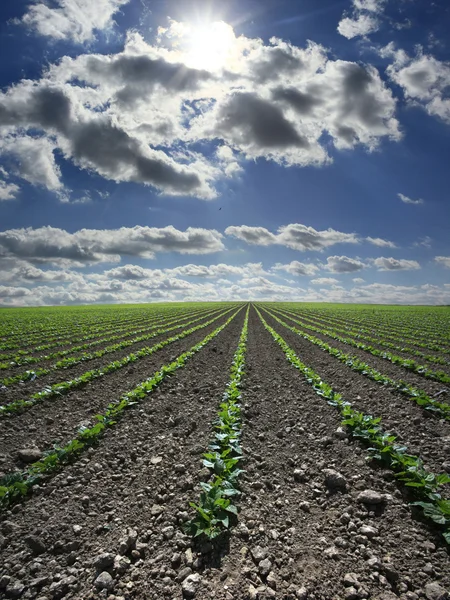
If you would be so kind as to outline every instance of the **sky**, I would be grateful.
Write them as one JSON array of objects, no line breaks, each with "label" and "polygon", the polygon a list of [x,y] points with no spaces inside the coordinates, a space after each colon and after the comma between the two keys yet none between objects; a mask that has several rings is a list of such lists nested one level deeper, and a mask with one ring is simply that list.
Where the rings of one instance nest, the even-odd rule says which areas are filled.
[{"label": "sky", "polygon": [[22,306],[212,300],[257,300],[450,305],[450,38],[450,5],[447,0],[88,0],[1,0],[0,11],[0,306]]}]

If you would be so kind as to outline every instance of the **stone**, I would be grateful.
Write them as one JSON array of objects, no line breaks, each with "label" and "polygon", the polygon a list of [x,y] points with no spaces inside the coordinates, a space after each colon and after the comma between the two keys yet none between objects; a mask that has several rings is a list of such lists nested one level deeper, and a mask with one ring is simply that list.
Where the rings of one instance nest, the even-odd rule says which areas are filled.
[{"label": "stone", "polygon": [[259,562],[258,569],[260,573],[263,577],[267,577],[270,572],[272,568],[272,563],[267,557]]},{"label": "stone", "polygon": [[25,542],[35,556],[36,555],[42,554],[46,552],[46,546],[43,540],[37,536],[31,535],[25,538]]},{"label": "stone", "polygon": [[339,552],[337,548],[335,546],[331,546],[324,550],[324,555],[328,558],[336,558],[339,556]]},{"label": "stone", "polygon": [[192,574],[192,569],[189,567],[185,567],[179,572],[176,578],[177,583],[178,582],[181,582],[185,580],[188,576]]},{"label": "stone", "polygon": [[50,585],[49,592],[52,598],[57,599],[61,598],[66,595],[69,591],[70,586],[76,583],[76,578],[72,574],[71,576],[62,578],[60,581],[55,582]]},{"label": "stone", "polygon": [[342,427],[338,427],[335,432],[334,434],[337,439],[341,439],[342,440],[347,438],[347,434],[346,432]]},{"label": "stone", "polygon": [[268,549],[260,546],[256,546],[255,548],[251,549],[251,554],[253,559],[257,564],[268,556]]},{"label": "stone", "polygon": [[114,571],[120,575],[122,575],[130,568],[131,562],[128,558],[119,554],[114,557],[113,563]]},{"label": "stone", "polygon": [[151,515],[153,516],[157,516],[163,513],[164,511],[164,507],[160,505],[156,504],[153,504],[151,508]]},{"label": "stone", "polygon": [[296,468],[293,473],[294,479],[297,482],[302,483],[306,481],[307,480],[306,473],[303,469]]},{"label": "stone", "polygon": [[114,555],[110,553],[102,553],[97,556],[93,561],[93,565],[97,571],[101,572],[104,571],[113,565],[114,561]]},{"label": "stone", "polygon": [[345,490],[347,486],[347,483],[345,478],[342,474],[337,471],[333,469],[323,469],[322,472],[325,478],[325,484],[331,491],[338,490]]},{"label": "stone", "polygon": [[156,465],[161,463],[163,459],[162,457],[158,456],[152,456],[150,460],[151,464]]},{"label": "stone", "polygon": [[299,600],[306,600],[308,596],[308,590],[304,587],[302,585],[302,587],[298,589],[295,593],[296,598]]},{"label": "stone", "polygon": [[184,464],[176,464],[174,468],[175,472],[179,474],[183,474],[186,472],[186,468]]},{"label": "stone", "polygon": [[20,598],[25,590],[25,586],[23,585],[19,582],[11,582],[6,588],[6,596],[10,598]]},{"label": "stone", "polygon": [[95,587],[100,590],[104,589],[111,592],[114,587],[114,581],[111,575],[107,571],[103,571],[97,577],[94,582]]},{"label": "stone", "polygon": [[370,539],[378,535],[378,531],[374,527],[367,525],[363,525],[359,530],[360,534],[365,536]]},{"label": "stone", "polygon": [[426,584],[424,589],[427,600],[449,600],[449,593],[437,582],[433,582]]},{"label": "stone", "polygon": [[20,460],[26,463],[32,463],[41,459],[42,455],[42,451],[35,447],[28,447],[30,448],[25,448],[18,450],[17,454]]},{"label": "stone", "polygon": [[185,598],[194,598],[196,594],[199,585],[201,581],[201,576],[197,573],[193,573],[186,578],[182,583],[181,588],[182,586],[182,591]]},{"label": "stone", "polygon": [[376,505],[383,504],[386,500],[386,496],[380,493],[373,490],[363,490],[357,497],[357,501],[364,504],[369,505]]},{"label": "stone", "polygon": [[359,585],[358,576],[354,573],[347,573],[344,577],[344,585],[347,586],[354,586]]},{"label": "stone", "polygon": [[358,600],[359,596],[358,592],[355,587],[351,586],[353,587],[348,587],[345,592],[345,600]]}]

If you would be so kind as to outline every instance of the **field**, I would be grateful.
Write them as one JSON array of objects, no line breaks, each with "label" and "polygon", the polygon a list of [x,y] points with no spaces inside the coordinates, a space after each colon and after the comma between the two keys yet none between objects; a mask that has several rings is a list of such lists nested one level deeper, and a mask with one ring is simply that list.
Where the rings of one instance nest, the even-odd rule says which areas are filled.
[{"label": "field", "polygon": [[0,598],[44,599],[198,599],[413,600],[446,600],[450,584],[450,308],[240,302],[234,303],[187,303],[0,310]]}]

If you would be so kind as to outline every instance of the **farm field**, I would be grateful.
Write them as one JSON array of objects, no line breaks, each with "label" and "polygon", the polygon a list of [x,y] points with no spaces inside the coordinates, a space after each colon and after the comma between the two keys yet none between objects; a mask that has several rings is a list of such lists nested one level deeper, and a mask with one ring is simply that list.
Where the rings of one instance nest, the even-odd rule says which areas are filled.
[{"label": "farm field", "polygon": [[0,598],[145,600],[193,598],[203,600],[285,599],[324,600],[446,600],[450,588],[450,309],[446,307],[414,307],[254,302],[209,302],[0,310]]}]

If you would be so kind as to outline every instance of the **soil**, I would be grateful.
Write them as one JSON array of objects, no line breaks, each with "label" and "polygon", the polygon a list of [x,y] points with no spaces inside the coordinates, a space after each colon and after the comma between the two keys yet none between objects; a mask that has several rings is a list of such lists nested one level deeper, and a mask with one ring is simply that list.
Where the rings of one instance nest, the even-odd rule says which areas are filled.
[{"label": "soil", "polygon": [[[212,436],[212,426],[229,377],[229,370],[243,324],[244,312],[145,400],[125,413],[117,425],[80,459],[46,481],[27,501],[0,515],[0,596],[33,599],[179,600],[190,597],[199,600],[239,600],[275,598],[285,600],[419,600],[446,600],[450,586],[450,557],[439,531],[421,520],[391,473],[365,461],[366,450],[340,429],[340,414],[317,394],[289,362],[251,308],[243,393],[243,448],[246,472],[241,478],[240,510],[237,524],[215,544],[193,542],[181,526],[192,513],[188,502],[198,500],[200,480],[207,478],[200,459]],[[277,324],[276,328],[309,365],[343,371],[353,397],[360,385],[343,365]],[[358,496],[368,489],[379,494],[382,503],[374,507],[361,503]],[[434,441],[422,426],[439,421],[423,419],[422,425],[403,434],[424,432],[423,451]],[[327,382],[339,385],[340,377],[326,378],[331,371],[322,374]],[[55,404],[49,402],[46,413],[51,415]],[[372,402],[381,389],[374,387]],[[121,377],[131,384],[130,375]],[[371,404],[373,414],[379,405]]]}]

